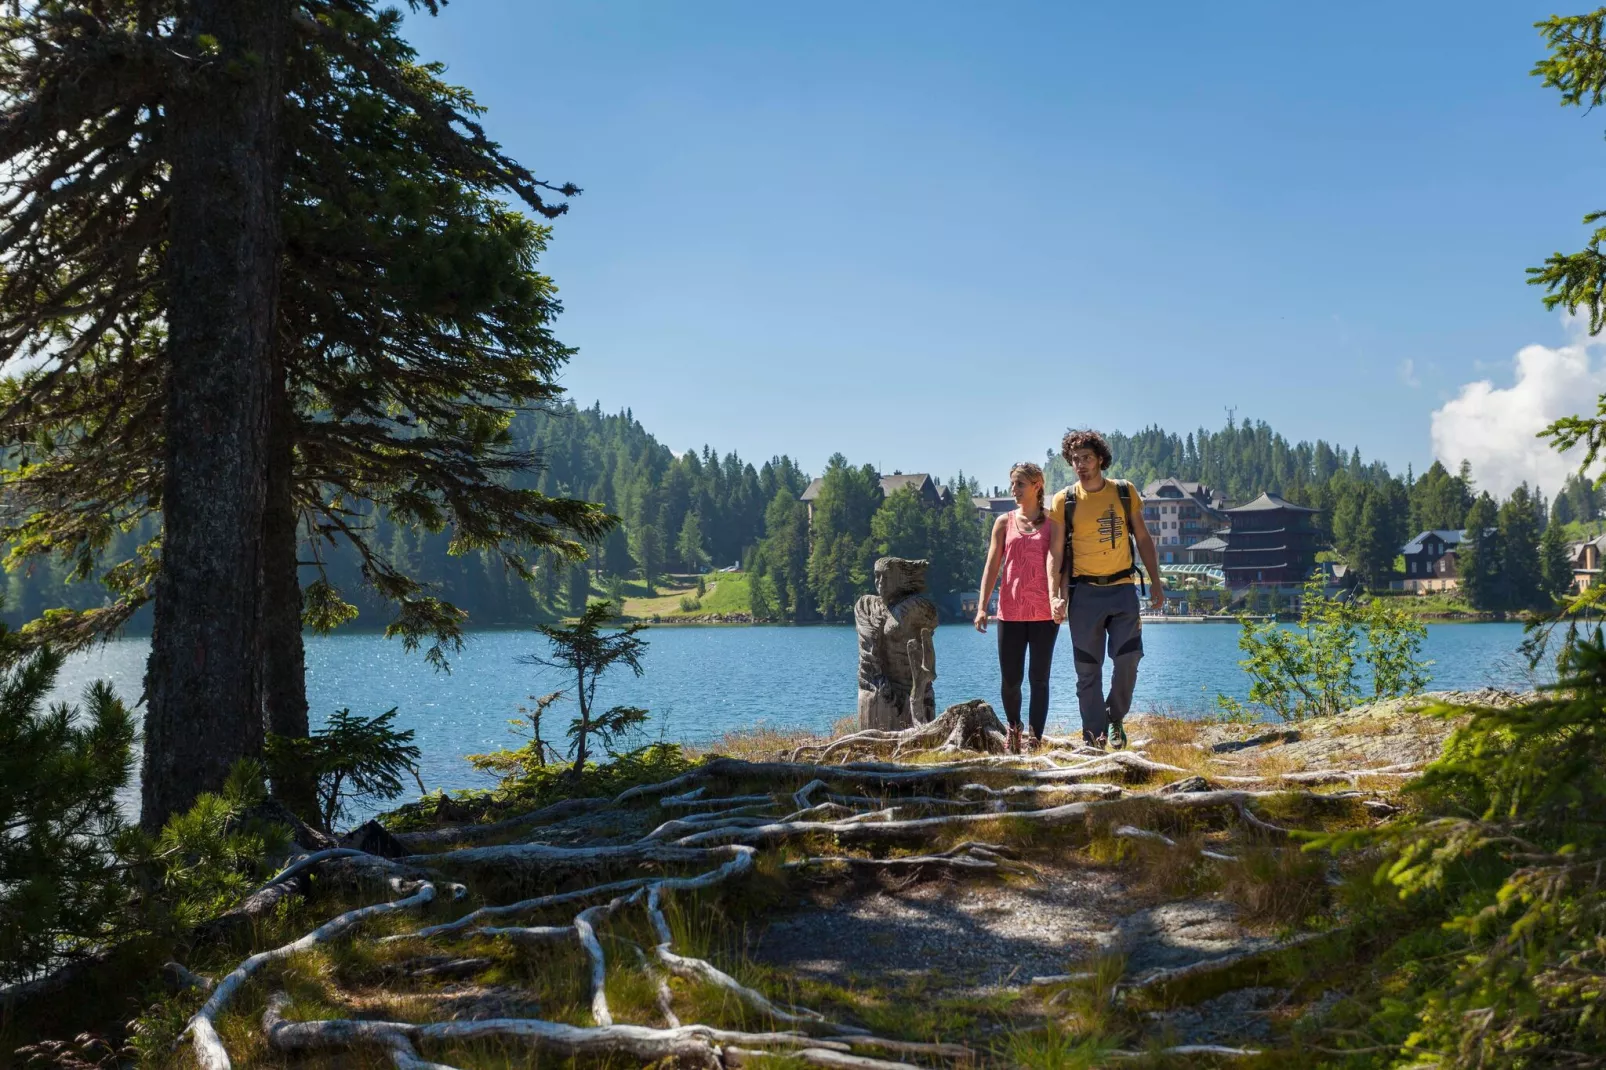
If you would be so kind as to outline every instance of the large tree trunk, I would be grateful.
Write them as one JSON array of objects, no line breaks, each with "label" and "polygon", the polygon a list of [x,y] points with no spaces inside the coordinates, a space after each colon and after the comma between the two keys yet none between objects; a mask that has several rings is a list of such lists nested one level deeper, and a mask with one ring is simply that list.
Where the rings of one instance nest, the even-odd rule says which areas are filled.
[{"label": "large tree trunk", "polygon": [[[309,731],[302,624],[302,598],[298,572],[298,515],[294,499],[293,411],[289,399],[282,359],[276,362],[270,387],[268,449],[264,527],[263,686],[267,731],[286,738],[307,738]],[[317,814],[315,780],[297,770],[277,770],[273,783],[274,795],[303,820],[313,821]]]},{"label": "large tree trunk", "polygon": [[219,788],[236,760],[260,755],[263,738],[261,620],[267,407],[277,300],[280,241],[277,215],[282,71],[289,24],[289,0],[189,0],[181,9],[180,33],[215,40],[215,49],[170,100],[171,204],[167,268],[169,365],[165,418],[164,540],[147,677],[142,824],[156,830],[170,814],[187,808],[199,793]]}]

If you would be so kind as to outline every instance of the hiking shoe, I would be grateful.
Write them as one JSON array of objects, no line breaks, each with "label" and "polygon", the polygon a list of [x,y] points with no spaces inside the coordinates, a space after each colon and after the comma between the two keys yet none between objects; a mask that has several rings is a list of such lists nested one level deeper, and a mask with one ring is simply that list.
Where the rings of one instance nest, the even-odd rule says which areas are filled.
[{"label": "hiking shoe", "polygon": [[1083,729],[1083,741],[1085,746],[1102,750],[1107,749],[1108,742],[1106,736],[1102,734],[1095,736],[1088,730]]},{"label": "hiking shoe", "polygon": [[1041,749],[1043,745],[1042,736],[1030,735],[1027,740],[1026,748],[1029,753],[1035,753]]},{"label": "hiking shoe", "polygon": [[1108,742],[1111,750],[1120,750],[1126,748],[1128,744],[1128,739],[1121,722],[1113,722],[1109,725],[1108,734]]},{"label": "hiking shoe", "polygon": [[1006,738],[1008,753],[1017,754],[1021,753],[1022,733],[1019,725],[1012,725],[1008,727]]}]

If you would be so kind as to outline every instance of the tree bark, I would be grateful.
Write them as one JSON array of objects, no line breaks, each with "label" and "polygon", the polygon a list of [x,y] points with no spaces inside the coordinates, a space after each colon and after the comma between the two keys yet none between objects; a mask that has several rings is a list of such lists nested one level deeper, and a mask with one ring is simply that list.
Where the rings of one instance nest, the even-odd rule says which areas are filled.
[{"label": "tree bark", "polygon": [[[294,499],[293,413],[289,398],[283,360],[276,360],[269,389],[269,420],[263,548],[264,567],[263,614],[263,688],[266,730],[280,737],[302,739],[309,735],[302,622],[302,597],[298,571],[298,515]],[[313,821],[317,815],[316,780],[304,771],[277,769],[273,781],[274,795],[303,820]]]},{"label": "tree bark", "polygon": [[147,705],[141,824],[153,831],[202,792],[219,788],[236,760],[260,755],[263,738],[261,610],[268,395],[277,301],[279,252],[278,201],[282,74],[289,23],[289,0],[187,0],[178,27],[201,59],[170,100],[171,204],[166,281],[168,292],[168,367],[165,412],[164,540],[146,685]]}]

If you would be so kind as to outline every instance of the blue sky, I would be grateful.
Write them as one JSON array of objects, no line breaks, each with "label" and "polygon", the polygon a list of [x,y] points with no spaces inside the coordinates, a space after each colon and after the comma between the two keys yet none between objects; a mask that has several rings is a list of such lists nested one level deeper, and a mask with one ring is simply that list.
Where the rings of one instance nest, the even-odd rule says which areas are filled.
[{"label": "blue sky", "polygon": [[[557,5],[529,0],[455,0],[440,17],[409,16],[407,36],[488,106],[487,130],[542,177],[583,186],[544,260],[567,305],[558,334],[581,351],[564,378],[576,401],[628,408],[673,449],[711,445],[755,460],[786,451],[817,472],[831,452],[905,471],[966,472],[1000,484],[1011,460],[1040,456],[1069,424],[1115,428],[1220,426],[1228,405],[1297,439],[1323,437],[1419,471],[1434,453],[1433,415],[1477,379],[1509,393],[1520,347],[1564,344],[1565,328],[1523,276],[1551,250],[1578,248],[1606,166],[1605,117],[1565,108],[1527,72],[1542,51],[1532,24],[1551,8],[1526,2],[1041,4],[605,2]],[[1601,361],[1586,352],[1581,383],[1593,388]],[[1475,419],[1501,424],[1498,405]]]}]

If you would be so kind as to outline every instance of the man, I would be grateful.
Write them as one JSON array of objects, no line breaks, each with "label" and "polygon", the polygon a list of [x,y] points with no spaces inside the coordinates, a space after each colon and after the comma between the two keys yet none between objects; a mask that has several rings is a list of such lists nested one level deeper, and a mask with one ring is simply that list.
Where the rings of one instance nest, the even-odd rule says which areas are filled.
[{"label": "man", "polygon": [[[1103,476],[1113,459],[1109,445],[1097,431],[1072,429],[1062,438],[1062,456],[1077,475],[1077,482],[1054,495],[1049,512],[1051,524],[1049,574],[1052,612],[1056,623],[1069,617],[1084,742],[1093,747],[1121,749],[1128,741],[1122,722],[1130,708],[1142,647],[1137,556],[1147,570],[1150,606],[1156,613],[1164,608],[1164,594],[1153,542],[1142,517],[1140,496],[1130,483]],[[1103,692],[1103,668],[1107,648],[1115,663],[1109,694]]]}]

